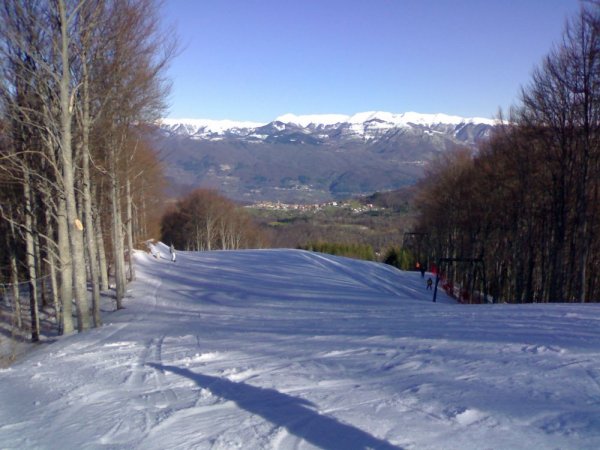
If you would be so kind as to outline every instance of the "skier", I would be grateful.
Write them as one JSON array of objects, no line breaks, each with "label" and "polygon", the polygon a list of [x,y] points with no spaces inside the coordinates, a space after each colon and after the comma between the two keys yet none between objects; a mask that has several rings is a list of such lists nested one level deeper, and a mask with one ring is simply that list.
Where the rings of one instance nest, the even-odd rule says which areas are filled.
[{"label": "skier", "polygon": [[427,281],[427,290],[432,290],[432,288],[433,282],[431,277],[429,277]]},{"label": "skier", "polygon": [[170,249],[171,257],[171,261],[175,263],[176,261],[176,253],[173,244],[171,244]]}]

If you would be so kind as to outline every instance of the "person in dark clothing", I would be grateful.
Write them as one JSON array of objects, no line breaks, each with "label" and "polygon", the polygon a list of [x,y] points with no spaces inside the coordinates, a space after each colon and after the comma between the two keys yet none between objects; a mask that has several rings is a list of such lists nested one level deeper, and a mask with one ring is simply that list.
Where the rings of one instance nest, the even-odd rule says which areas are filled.
[{"label": "person in dark clothing", "polygon": [[427,281],[427,288],[428,290],[432,290],[433,281],[431,277],[429,277]]}]

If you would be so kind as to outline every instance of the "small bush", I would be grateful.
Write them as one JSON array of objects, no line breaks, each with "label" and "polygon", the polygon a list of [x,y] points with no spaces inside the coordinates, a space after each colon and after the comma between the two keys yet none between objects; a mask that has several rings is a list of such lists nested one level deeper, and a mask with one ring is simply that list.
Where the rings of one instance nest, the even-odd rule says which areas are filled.
[{"label": "small bush", "polygon": [[415,266],[416,262],[414,256],[409,250],[402,248],[392,247],[387,250],[382,261],[386,264],[391,265],[397,268],[403,270],[413,270]]}]

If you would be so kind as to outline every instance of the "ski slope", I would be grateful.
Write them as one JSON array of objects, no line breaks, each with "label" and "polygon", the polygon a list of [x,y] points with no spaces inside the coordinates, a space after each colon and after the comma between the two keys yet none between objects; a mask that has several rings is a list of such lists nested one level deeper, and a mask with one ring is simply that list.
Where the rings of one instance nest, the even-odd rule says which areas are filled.
[{"label": "ski slope", "polygon": [[[124,311],[105,312],[103,328],[45,343],[8,369],[0,370],[0,448],[221,449],[595,449],[600,447],[600,305],[458,305],[440,294],[435,305],[420,274],[401,272],[384,265],[294,250],[179,253],[175,264],[140,252],[136,256],[137,280],[129,285]],[[167,246],[158,245],[163,257],[169,256]]]}]

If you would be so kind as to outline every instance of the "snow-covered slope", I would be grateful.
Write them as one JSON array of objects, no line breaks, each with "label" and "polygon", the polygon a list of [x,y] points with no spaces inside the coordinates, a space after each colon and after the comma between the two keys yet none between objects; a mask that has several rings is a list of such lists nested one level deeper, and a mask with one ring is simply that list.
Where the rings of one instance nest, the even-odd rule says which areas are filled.
[{"label": "snow-covered slope", "polygon": [[593,449],[600,441],[600,310],[597,305],[460,306],[443,297],[434,305],[419,274],[401,272],[383,265],[292,250],[178,253],[177,263],[137,254],[137,280],[129,286],[125,309],[105,315],[105,327],[44,344],[19,363],[0,372],[0,448],[83,448],[344,449],[484,449]]}]

